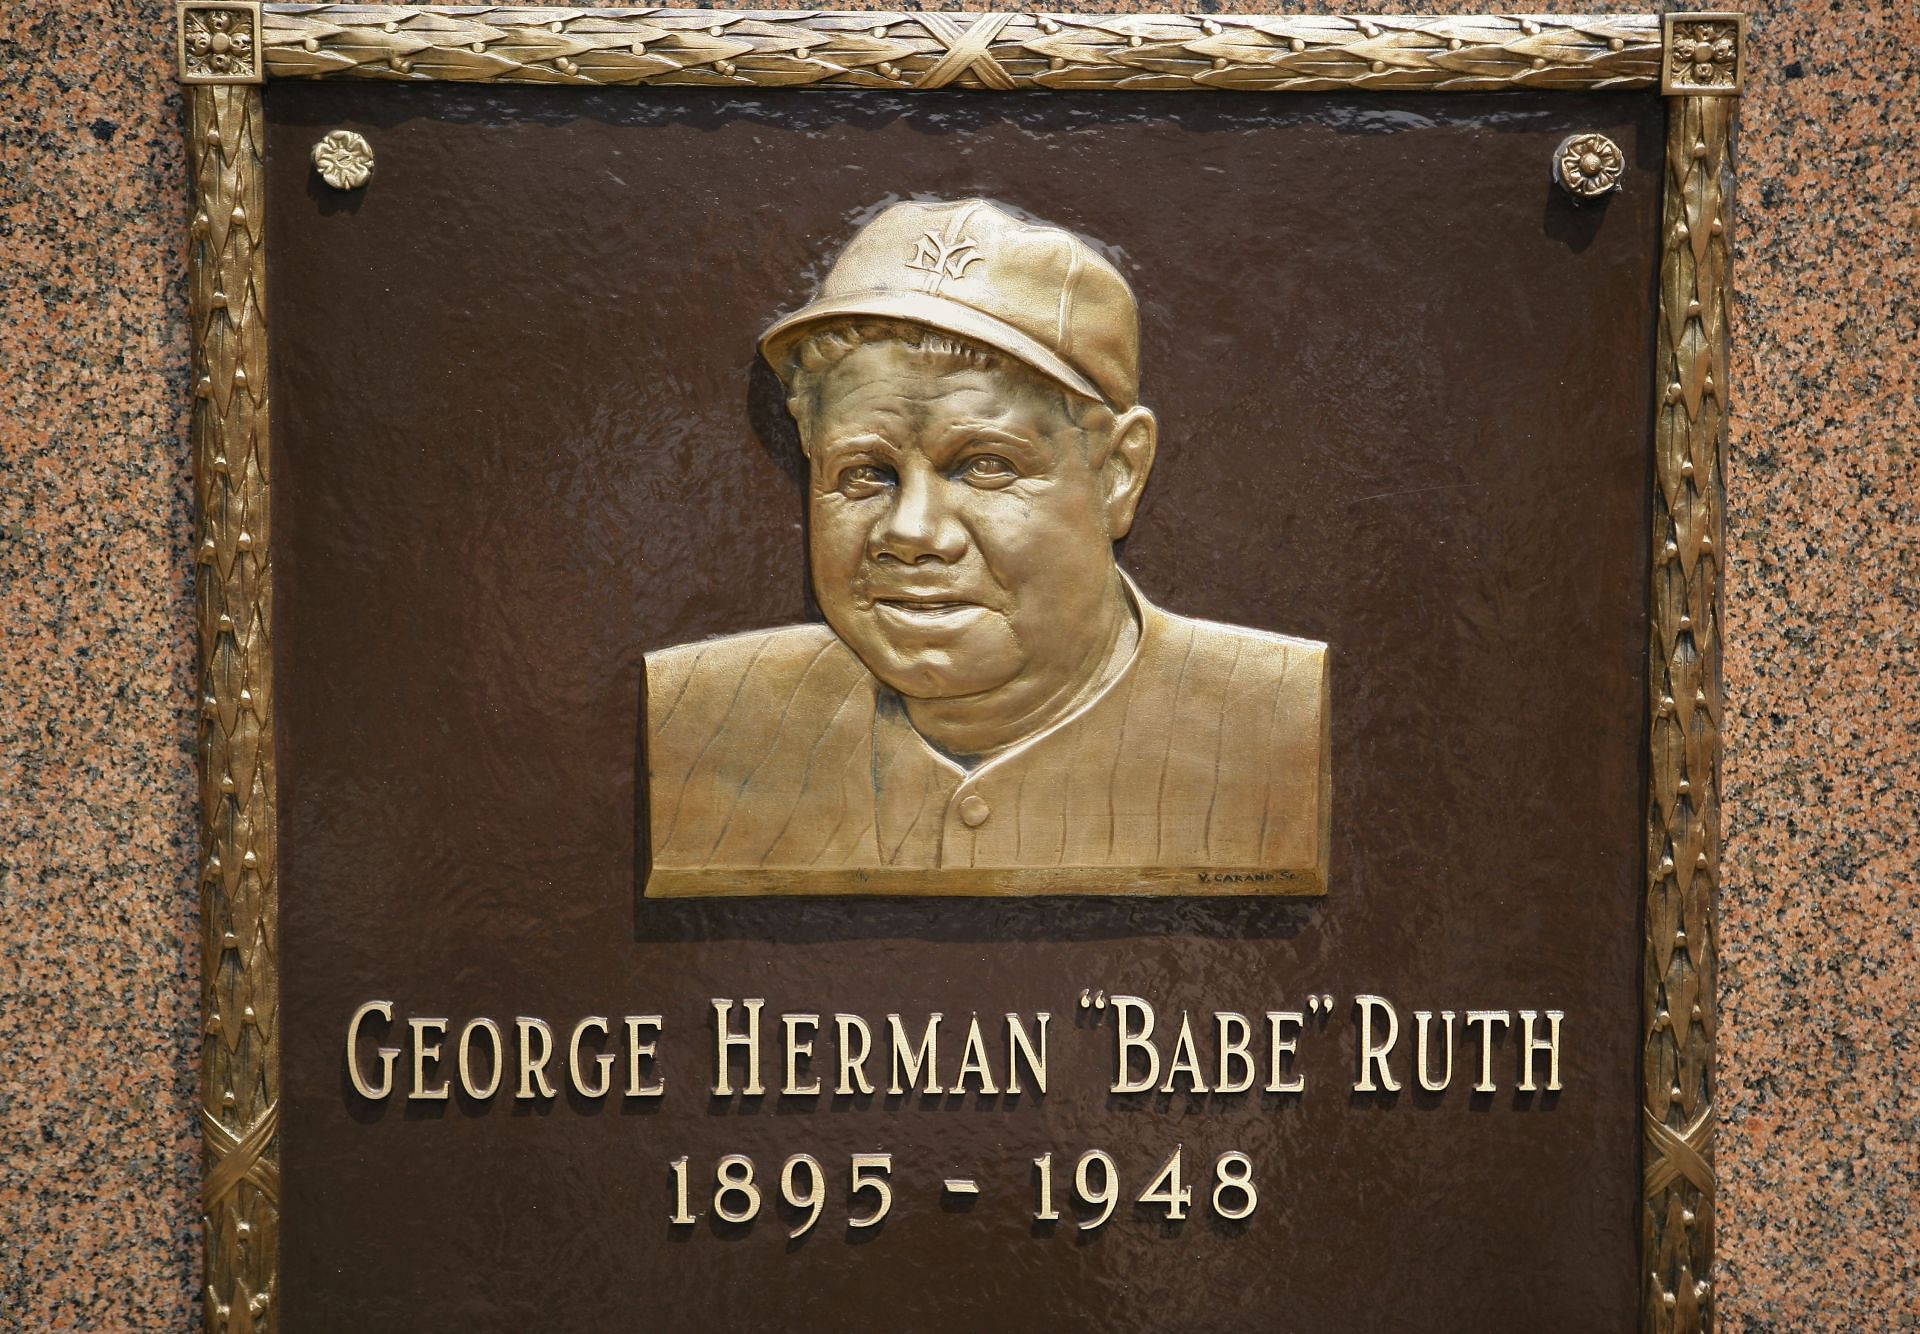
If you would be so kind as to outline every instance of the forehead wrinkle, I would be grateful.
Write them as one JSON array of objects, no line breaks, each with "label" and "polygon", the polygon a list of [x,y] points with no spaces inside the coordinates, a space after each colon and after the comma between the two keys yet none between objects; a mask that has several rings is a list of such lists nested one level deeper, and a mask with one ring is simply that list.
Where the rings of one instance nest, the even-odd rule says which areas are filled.
[{"label": "forehead wrinkle", "polygon": [[[872,431],[886,436],[892,444],[904,446],[910,442],[938,445],[971,430],[990,428],[1040,444],[1075,425],[1057,398],[1039,386],[1005,372],[965,366],[936,370],[922,369],[933,356],[895,345],[875,344],[857,350],[827,371],[816,399],[816,422],[829,430],[851,434]],[[832,392],[836,380],[853,380],[841,394]]]},{"label": "forehead wrinkle", "polygon": [[863,452],[886,455],[894,455],[899,451],[893,441],[883,434],[863,429],[823,436],[815,444],[812,451],[816,456]]},{"label": "forehead wrinkle", "polygon": [[881,438],[896,446],[936,439],[950,433],[952,423],[987,419],[969,408],[987,406],[983,404],[963,405],[954,401],[958,396],[948,390],[918,382],[900,383],[875,382],[863,385],[823,408],[821,422],[836,439]]}]

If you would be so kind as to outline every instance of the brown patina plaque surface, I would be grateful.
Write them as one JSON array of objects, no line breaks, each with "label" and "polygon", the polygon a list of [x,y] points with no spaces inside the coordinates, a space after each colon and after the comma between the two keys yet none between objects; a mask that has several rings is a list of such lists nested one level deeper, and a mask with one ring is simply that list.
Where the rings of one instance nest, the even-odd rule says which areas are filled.
[{"label": "brown patina plaque surface", "polygon": [[[1640,941],[1644,824],[1651,341],[1664,114],[1654,95],[1231,98],[542,92],[282,84],[267,89],[282,952],[283,1317],[290,1328],[986,1328],[1629,1329],[1637,1296]],[[1161,455],[1122,560],[1149,597],[1193,615],[1327,642],[1336,812],[1324,899],[646,899],[637,765],[642,654],[675,644],[818,617],[804,580],[803,459],[756,334],[807,299],[828,258],[880,200],[978,195],[1026,209],[1114,246],[1141,298],[1142,376],[1161,420]],[[762,997],[777,1012],[1054,1016],[1046,1095],[712,1098],[712,998]],[[340,1038],[354,1009],[377,995],[403,1015],[512,1018],[661,1013],[664,1097],[368,1103],[351,1090]],[[1112,1018],[1077,1006],[1084,988],[1146,996],[1162,1018],[1300,1007],[1310,992],[1336,996],[1339,1014],[1300,1033],[1301,1095],[1112,1095]],[[1366,992],[1412,1009],[1548,1007],[1566,1012],[1560,1093],[1517,1094],[1508,1031],[1495,1094],[1355,1094],[1351,1003]],[[1252,1158],[1261,1202],[1243,1223],[1198,1210],[1177,1226],[1125,1203],[1102,1229],[1079,1231],[1058,1174],[1088,1148],[1112,1154],[1131,1197],[1178,1144],[1200,1165],[1233,1148]],[[751,1155],[770,1206],[754,1225],[671,1226],[670,1160],[688,1155],[698,1189],[725,1153]],[[1577,208],[1549,177],[1555,146],[1574,132],[1604,132],[1625,152],[1624,190]],[[891,1152],[894,1210],[880,1229],[845,1228],[848,1155]],[[342,127],[365,135],[379,156],[373,184],[344,195],[312,175],[311,144]],[[771,1187],[792,1153],[826,1165],[828,1214],[797,1243]],[[1035,1223],[1032,1158],[1052,1151],[1063,1221]],[[942,1194],[946,1176],[978,1179],[972,1203]]]}]

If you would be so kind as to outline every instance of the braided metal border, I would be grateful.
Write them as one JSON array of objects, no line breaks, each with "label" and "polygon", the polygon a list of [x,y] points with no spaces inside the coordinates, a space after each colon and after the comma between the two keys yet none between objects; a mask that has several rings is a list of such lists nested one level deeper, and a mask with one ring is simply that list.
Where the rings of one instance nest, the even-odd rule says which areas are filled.
[{"label": "braided metal border", "polygon": [[267,6],[261,47],[272,78],[356,78],[585,86],[672,85],[725,88],[826,87],[921,91],[946,87],[994,90],[1482,91],[1496,89],[1646,90],[1658,87],[1663,66],[1662,26],[1655,16],[1499,16],[1421,17],[842,12],[397,6],[322,4]]},{"label": "braided metal border", "polygon": [[[785,87],[1311,91],[1322,90],[1654,89],[1672,75],[1657,18],[1141,16],[527,9],[339,5],[259,6],[248,0],[186,0],[180,7],[194,209],[190,261],[201,669],[205,1208],[207,1329],[249,1332],[272,1327],[278,1268],[276,858],[271,692],[261,79],[337,77],[596,86],[655,84],[736,88]],[[1707,86],[1670,99],[1657,350],[1661,403],[1656,429],[1650,638],[1651,748],[1644,967],[1644,1327],[1662,1334],[1702,1330],[1712,1323],[1713,1189],[1714,889],[1718,880],[1721,559],[1728,316],[1732,97],[1745,81],[1744,20],[1721,13],[1667,15],[1666,34],[1730,33],[1732,55]],[[204,52],[187,42],[224,34],[228,45]]]},{"label": "braided metal border", "polygon": [[1644,1192],[1642,1227],[1643,1327],[1655,1334],[1686,1334],[1711,1327],[1714,1185],[1712,1161],[1716,955],[1714,896],[1719,877],[1722,561],[1730,306],[1729,235],[1734,189],[1731,131],[1734,101],[1718,95],[1670,99],[1655,362],[1658,403],[1655,432],[1649,660],[1650,778],[1643,970]]},{"label": "braided metal border", "polygon": [[196,573],[201,654],[199,736],[202,876],[203,1140],[204,1311],[207,1330],[241,1334],[270,1327],[278,1268],[277,1100],[279,1089],[275,777],[270,652],[271,604],[264,247],[264,119],[258,86],[193,86],[186,90],[189,161],[193,198],[188,267],[193,391],[191,433],[197,502]]}]

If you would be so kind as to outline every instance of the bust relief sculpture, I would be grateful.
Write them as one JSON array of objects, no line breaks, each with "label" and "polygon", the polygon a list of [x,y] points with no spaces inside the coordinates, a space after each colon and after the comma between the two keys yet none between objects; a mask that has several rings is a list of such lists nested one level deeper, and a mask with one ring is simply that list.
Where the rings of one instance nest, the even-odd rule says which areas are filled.
[{"label": "bust relief sculpture", "polygon": [[1157,454],[1157,421],[1138,398],[1138,311],[1126,278],[1081,237],[978,200],[894,204],[853,236],[810,304],[773,324],[760,348],[784,384],[809,465],[809,572],[825,621],[676,646],[645,657],[647,893],[1317,893],[1324,889],[1330,805],[1325,644],[1174,615],[1151,604],[1116,562],[1113,543],[1128,533]]}]

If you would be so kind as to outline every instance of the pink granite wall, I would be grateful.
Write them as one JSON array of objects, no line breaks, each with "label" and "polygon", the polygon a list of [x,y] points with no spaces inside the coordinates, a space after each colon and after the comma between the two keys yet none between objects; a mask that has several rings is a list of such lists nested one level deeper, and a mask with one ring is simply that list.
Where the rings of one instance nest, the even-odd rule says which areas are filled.
[{"label": "pink granite wall", "polygon": [[[183,253],[185,184],[168,3],[158,0],[5,0],[0,18],[0,599],[0,1324],[24,1328],[175,1329],[197,1322],[196,1137],[197,968],[192,763],[192,653]],[[1920,1246],[1914,1234],[1920,1139],[1914,1044],[1920,761],[1920,397],[1920,265],[1920,104],[1915,97],[1920,8],[1912,0],[1760,1],[1753,7],[1754,72],[1743,110],[1729,592],[1726,887],[1722,898],[1720,1295],[1727,1330],[1887,1329],[1920,1327]],[[1434,1],[1412,9],[1514,9]]]}]

